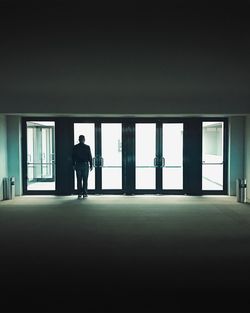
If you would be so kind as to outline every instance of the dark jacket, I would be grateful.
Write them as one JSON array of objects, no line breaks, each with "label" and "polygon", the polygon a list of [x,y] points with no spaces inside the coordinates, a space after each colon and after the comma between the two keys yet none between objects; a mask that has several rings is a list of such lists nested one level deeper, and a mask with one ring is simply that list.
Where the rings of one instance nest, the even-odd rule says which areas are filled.
[{"label": "dark jacket", "polygon": [[73,148],[72,157],[73,165],[74,167],[77,163],[88,162],[89,162],[91,168],[92,166],[92,158],[91,151],[89,146],[83,143],[78,143],[80,144],[76,144]]}]

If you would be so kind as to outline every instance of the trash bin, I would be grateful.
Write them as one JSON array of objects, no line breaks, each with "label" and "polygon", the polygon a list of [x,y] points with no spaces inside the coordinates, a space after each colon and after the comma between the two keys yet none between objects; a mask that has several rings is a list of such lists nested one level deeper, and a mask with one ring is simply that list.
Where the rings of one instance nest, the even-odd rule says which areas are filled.
[{"label": "trash bin", "polygon": [[10,199],[13,199],[15,196],[15,177],[10,177]]},{"label": "trash bin", "polygon": [[15,196],[15,177],[5,177],[3,180],[3,200],[9,200],[14,198]]},{"label": "trash bin", "polygon": [[246,188],[247,186],[246,179],[242,179],[238,178],[236,181],[236,194],[237,202],[245,203],[246,201]]}]

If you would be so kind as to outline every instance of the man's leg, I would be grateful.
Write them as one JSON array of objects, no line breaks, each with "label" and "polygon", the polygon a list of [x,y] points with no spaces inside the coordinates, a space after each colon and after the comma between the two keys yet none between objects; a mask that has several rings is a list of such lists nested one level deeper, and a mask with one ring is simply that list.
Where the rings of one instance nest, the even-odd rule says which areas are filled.
[{"label": "man's leg", "polygon": [[78,197],[82,195],[82,169],[79,167],[77,167],[76,170],[77,181],[77,185]]},{"label": "man's leg", "polygon": [[83,170],[83,195],[86,196],[87,196],[87,186],[89,171],[89,165],[87,164],[85,164]]}]

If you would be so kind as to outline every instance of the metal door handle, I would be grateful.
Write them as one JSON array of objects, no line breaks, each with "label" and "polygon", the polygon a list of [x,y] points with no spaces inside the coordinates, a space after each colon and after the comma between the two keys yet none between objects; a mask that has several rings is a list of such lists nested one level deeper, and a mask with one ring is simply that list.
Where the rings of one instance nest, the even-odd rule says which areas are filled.
[{"label": "metal door handle", "polygon": [[92,160],[93,166],[96,167],[97,167],[96,164],[96,158],[95,156]]},{"label": "metal door handle", "polygon": [[165,165],[165,158],[163,156],[161,159],[161,163],[162,163],[161,165],[162,169]]},{"label": "metal door handle", "polygon": [[219,163],[212,162],[208,162],[202,161],[202,164],[207,165],[222,165],[225,163],[223,162],[217,162]]},{"label": "metal door handle", "polygon": [[101,156],[100,158],[100,167],[103,167],[104,165],[104,160]]},{"label": "metal door handle", "polygon": [[157,157],[155,157],[154,160],[154,167],[157,167]]}]

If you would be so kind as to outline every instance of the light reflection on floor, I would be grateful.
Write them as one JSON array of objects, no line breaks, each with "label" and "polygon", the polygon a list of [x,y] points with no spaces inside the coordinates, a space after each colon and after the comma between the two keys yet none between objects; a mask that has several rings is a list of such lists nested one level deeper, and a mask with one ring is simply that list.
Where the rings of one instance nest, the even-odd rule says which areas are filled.
[{"label": "light reflection on floor", "polygon": [[[31,183],[28,185],[28,189],[29,191],[38,190],[36,191],[45,190],[51,190],[51,191],[55,190],[55,182],[37,182],[33,183]],[[221,190],[224,188],[211,180],[207,180],[206,177],[203,177],[203,190]]]}]

